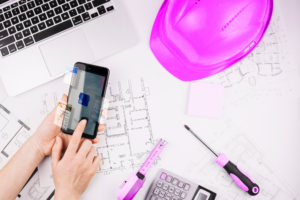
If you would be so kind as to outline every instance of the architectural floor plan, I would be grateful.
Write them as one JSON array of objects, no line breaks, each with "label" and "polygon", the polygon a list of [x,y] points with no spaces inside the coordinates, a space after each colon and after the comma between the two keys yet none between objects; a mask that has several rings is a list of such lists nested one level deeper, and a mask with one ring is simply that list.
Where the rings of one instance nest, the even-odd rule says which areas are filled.
[{"label": "architectural floor plan", "polygon": [[153,106],[154,95],[153,94],[156,81],[153,76],[142,76],[144,77],[139,77],[109,82],[106,94],[106,98],[109,99],[108,115],[106,118],[106,130],[98,134],[100,142],[97,146],[97,153],[102,157],[102,163],[98,172],[105,175],[114,174],[118,174],[137,170],[143,163],[148,155],[157,143],[151,123],[151,117],[150,113]]},{"label": "architectural floor plan", "polygon": [[284,29],[284,25],[277,9],[275,9],[272,20],[269,27],[263,38],[254,51],[250,53],[247,57],[228,69],[216,75],[219,80],[216,82],[223,84],[225,87],[225,99],[224,105],[225,109],[232,110],[236,108],[256,106],[262,105],[256,103],[264,101],[273,105],[284,98],[291,97],[299,97],[299,91],[296,87],[300,84],[297,69],[290,61],[288,51],[286,48],[287,40]]},{"label": "architectural floor plan", "polygon": [[294,191],[268,163],[265,158],[263,153],[257,146],[248,136],[248,135],[236,128],[234,124],[229,120],[218,123],[208,124],[202,128],[202,134],[205,135],[205,142],[217,153],[224,153],[231,161],[242,169],[252,177],[260,187],[261,190],[259,195],[252,197],[238,187],[233,180],[222,167],[215,163],[215,157],[205,146],[201,144],[187,148],[179,157],[181,162],[174,163],[178,171],[185,177],[194,181],[199,184],[207,187],[218,193],[217,200],[243,200],[247,199],[262,200],[295,200],[299,196],[298,191]]}]

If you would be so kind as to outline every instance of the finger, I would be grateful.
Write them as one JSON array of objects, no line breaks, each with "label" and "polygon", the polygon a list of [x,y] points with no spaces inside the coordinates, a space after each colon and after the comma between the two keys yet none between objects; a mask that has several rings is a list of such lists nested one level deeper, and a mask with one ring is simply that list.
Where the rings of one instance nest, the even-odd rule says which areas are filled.
[{"label": "finger", "polygon": [[96,137],[95,139],[91,140],[93,144],[95,144],[99,142],[100,140],[100,138]]},{"label": "finger", "polygon": [[93,160],[92,168],[91,168],[92,170],[93,176],[99,168],[101,162],[101,158],[99,156],[95,156]]},{"label": "finger", "polygon": [[102,124],[98,126],[98,132],[100,132],[104,131],[106,127],[104,127],[106,126]]},{"label": "finger", "polygon": [[64,157],[69,158],[73,157],[76,153],[79,145],[80,144],[82,135],[86,126],[87,121],[84,119],[79,122],[73,134],[70,142],[67,148],[66,153]]},{"label": "finger", "polygon": [[92,146],[92,144],[91,140],[86,140],[88,139],[84,140],[79,150],[78,151],[78,156],[81,158],[86,158]]},{"label": "finger", "polygon": [[56,167],[58,163],[61,159],[62,154],[63,144],[61,138],[57,136],[56,139],[56,141],[52,149],[52,159],[51,161],[52,167]]},{"label": "finger", "polygon": [[96,149],[93,145],[90,149],[90,150],[87,155],[87,160],[91,165],[93,162],[94,158],[96,155]]}]

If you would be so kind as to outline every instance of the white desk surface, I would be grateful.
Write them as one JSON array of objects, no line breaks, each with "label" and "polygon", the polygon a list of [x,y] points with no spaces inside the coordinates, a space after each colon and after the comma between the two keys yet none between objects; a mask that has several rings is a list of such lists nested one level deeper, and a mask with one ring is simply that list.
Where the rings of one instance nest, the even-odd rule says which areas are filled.
[{"label": "white desk surface", "polygon": [[[166,161],[166,168],[172,171],[172,164],[170,161],[176,157],[173,150],[184,149],[188,147],[189,142],[194,142],[195,140],[183,127],[184,123],[190,125],[196,132],[200,132],[199,124],[213,120],[196,117],[187,116],[187,104],[189,88],[189,83],[179,81],[168,73],[158,62],[153,55],[149,47],[149,41],[152,25],[163,0],[125,0],[126,7],[139,38],[139,42],[136,46],[97,62],[96,64],[109,67],[111,71],[111,79],[118,79],[125,75],[146,74],[156,73],[160,75],[161,92],[161,99],[160,104],[156,107],[162,112],[158,119],[156,119],[156,128],[160,135],[169,141],[169,145],[164,152],[163,156]],[[253,138],[263,151],[265,156],[274,170],[275,168],[295,190],[300,192],[300,158],[299,154],[300,150],[300,99],[292,99],[262,110],[255,110],[255,108],[246,109],[241,115],[231,116],[232,121],[244,130],[253,133]],[[286,29],[288,33],[290,54],[300,70],[300,58],[299,54],[300,50],[300,0],[276,0],[282,12],[286,25]],[[131,174],[126,174],[119,176],[111,176],[100,178],[94,178],[81,199],[96,200],[110,200],[115,199],[122,182],[128,178]],[[157,168],[152,168],[147,176],[147,180],[144,186],[137,195],[135,199],[141,200],[146,194],[147,190],[158,170]]]},{"label": "white desk surface", "polygon": [[[98,62],[97,64],[109,67],[111,71],[111,79],[120,78],[124,74],[137,74],[158,73],[160,77],[162,90],[161,104],[157,107],[161,109],[161,114],[158,125],[159,131],[170,143],[170,148],[165,152],[164,157],[174,157],[171,149],[187,149],[188,141],[193,140],[183,128],[183,124],[189,124],[197,133],[197,127],[199,123],[205,123],[207,119],[187,116],[187,102],[189,87],[189,83],[179,81],[163,69],[154,57],[148,45],[153,22],[160,7],[163,0],[125,0],[125,4],[133,24],[139,36],[139,42],[136,46]],[[250,109],[254,112],[249,113],[246,109],[244,115],[235,116],[231,118],[234,123],[258,136],[255,141],[264,152],[273,169],[276,169],[295,190],[300,192],[300,158],[299,154],[300,150],[300,99],[294,99],[264,110],[255,110],[255,108]],[[277,0],[274,2],[279,5],[284,19],[289,40],[289,46],[291,56],[300,71],[300,58],[299,54],[300,50],[300,0]],[[99,180],[94,179],[81,199],[99,199],[106,200],[115,199],[120,184],[130,176],[128,175],[105,177]],[[159,169],[152,168],[147,176],[148,180],[138,194],[135,199],[142,199],[146,194],[147,190],[158,170]],[[90,196],[92,189],[97,195]],[[179,143],[180,139],[184,139],[185,142]],[[171,165],[165,168],[172,170]],[[272,146],[277,148],[270,148]]]}]

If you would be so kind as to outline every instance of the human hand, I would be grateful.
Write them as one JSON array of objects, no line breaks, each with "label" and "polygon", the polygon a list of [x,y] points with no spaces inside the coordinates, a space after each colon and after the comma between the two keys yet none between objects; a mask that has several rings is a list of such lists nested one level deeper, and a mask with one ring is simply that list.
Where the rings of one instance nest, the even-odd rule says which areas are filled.
[{"label": "human hand", "polygon": [[[72,137],[72,135],[65,134],[61,131],[61,127],[55,124],[54,125],[54,121],[57,109],[57,105],[47,116],[41,124],[33,135],[33,140],[35,144],[39,150],[42,156],[46,156],[51,154],[51,151],[53,146],[55,142],[55,138],[59,135],[62,140],[63,144],[63,150],[66,150],[70,141]],[[64,94],[60,102],[66,104],[68,96]],[[104,130],[106,126],[102,125],[99,125],[98,129],[98,133]],[[97,137],[90,141],[94,144],[97,143],[101,140]],[[85,139],[81,139],[82,142]]]},{"label": "human hand", "polygon": [[82,142],[81,137],[84,131],[86,124],[87,120],[82,120],[78,125],[73,134],[71,140],[65,153],[63,157],[62,156],[63,144],[62,139],[58,136],[56,137],[56,141],[53,147],[52,152],[52,169],[53,177],[55,185],[55,200],[61,200],[59,199],[68,200],[75,200],[79,199],[87,187],[91,179],[95,174],[100,164],[101,160],[99,156],[95,156],[96,154],[96,149],[92,145],[91,140],[85,139]]}]

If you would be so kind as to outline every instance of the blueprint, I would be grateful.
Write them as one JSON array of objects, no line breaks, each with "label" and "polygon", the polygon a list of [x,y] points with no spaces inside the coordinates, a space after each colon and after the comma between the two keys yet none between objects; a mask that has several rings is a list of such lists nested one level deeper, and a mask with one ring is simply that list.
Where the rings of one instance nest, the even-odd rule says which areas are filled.
[{"label": "blueprint", "polygon": [[177,157],[177,161],[173,164],[178,172],[185,177],[201,185],[205,186],[218,194],[217,200],[243,200],[247,199],[262,200],[294,200],[299,196],[298,191],[294,191],[268,163],[265,158],[263,153],[251,139],[247,134],[240,130],[233,124],[231,120],[219,121],[206,124],[202,129],[200,137],[218,154],[223,153],[228,157],[228,159],[238,166],[251,176],[260,187],[261,190],[259,195],[252,197],[238,187],[233,180],[222,167],[215,163],[216,157],[203,145],[199,141],[197,145],[191,145]]},{"label": "blueprint", "polygon": [[[131,172],[135,170],[138,170],[157,143],[152,126],[151,116],[151,109],[153,108],[155,99],[155,89],[157,80],[154,75],[150,76],[144,76],[114,81],[109,82],[106,94],[106,97],[109,101],[108,115],[106,119],[106,130],[98,134],[100,141],[96,146],[97,154],[101,156],[102,162],[97,173],[104,175],[114,175]],[[160,162],[160,157],[155,164],[156,165]]]},{"label": "blueprint", "polygon": [[266,105],[273,105],[284,99],[292,97],[293,98],[299,97],[299,90],[296,86],[300,85],[297,69],[289,58],[288,50],[286,48],[287,40],[284,29],[284,25],[280,16],[279,11],[275,6],[274,14],[269,27],[262,40],[255,49],[244,59],[219,74],[215,75],[215,83],[219,83],[225,86],[224,109],[232,114],[236,111],[244,111],[252,107],[262,107]]}]

